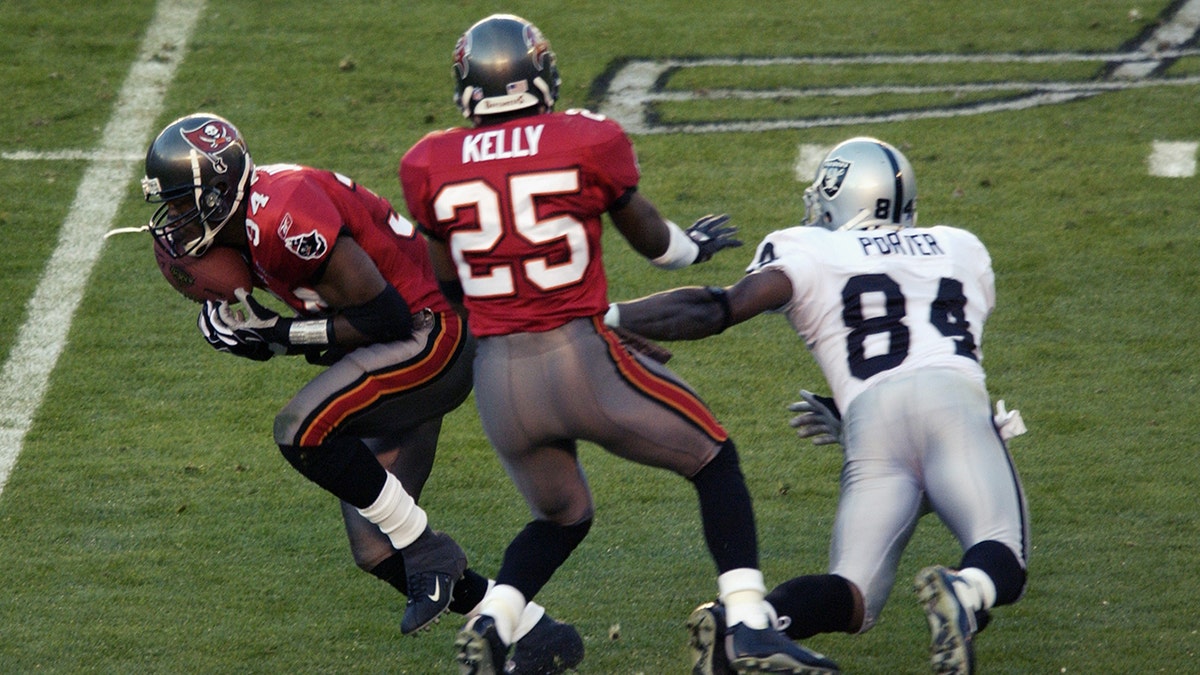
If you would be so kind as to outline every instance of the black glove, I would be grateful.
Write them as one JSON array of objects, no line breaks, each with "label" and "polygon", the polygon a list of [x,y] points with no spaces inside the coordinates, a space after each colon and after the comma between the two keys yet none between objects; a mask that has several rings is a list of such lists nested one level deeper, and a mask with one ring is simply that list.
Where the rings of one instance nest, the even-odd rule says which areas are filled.
[{"label": "black glove", "polygon": [[331,366],[345,356],[347,352],[340,348],[332,347],[330,348],[314,348],[304,351],[304,355],[307,362],[312,365],[321,366]]},{"label": "black glove", "polygon": [[708,260],[717,252],[723,249],[743,246],[743,241],[733,238],[737,231],[736,227],[724,227],[730,218],[727,214],[715,215],[710,214],[700,218],[686,230],[686,234],[699,246],[699,252],[693,264],[704,262]]},{"label": "black glove", "polygon": [[276,354],[267,343],[252,335],[240,334],[227,323],[223,315],[229,314],[228,303],[224,301],[216,301],[208,300],[202,305],[197,322],[198,328],[208,343],[217,350],[258,361],[266,361]]}]

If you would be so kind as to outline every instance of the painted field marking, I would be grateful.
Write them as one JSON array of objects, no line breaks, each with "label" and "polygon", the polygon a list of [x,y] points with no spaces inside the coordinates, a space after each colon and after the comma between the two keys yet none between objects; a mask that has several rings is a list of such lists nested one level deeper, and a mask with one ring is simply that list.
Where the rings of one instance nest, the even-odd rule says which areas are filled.
[{"label": "painted field marking", "polygon": [[1190,177],[1195,175],[1197,162],[1196,156],[1200,143],[1194,142],[1181,142],[1153,141],[1152,150],[1147,160],[1149,174],[1153,176],[1166,177]]},{"label": "painted field marking", "polygon": [[797,182],[809,184],[813,182],[821,162],[834,146],[817,144],[801,143],[798,147],[797,157],[794,167]]},{"label": "painted field marking", "polygon": [[[1149,175],[1158,177],[1187,178],[1195,175],[1197,167],[1197,155],[1200,150],[1200,142],[1190,141],[1153,141],[1146,162]],[[797,158],[794,165],[795,177],[799,183],[811,183],[821,162],[833,146],[817,144],[801,143],[797,149]]]},{"label": "painted field marking", "polygon": [[80,161],[103,162],[119,161],[131,163],[144,160],[144,155],[126,153],[116,156],[99,151],[76,150],[38,151],[19,150],[0,152],[0,159],[12,161]]},{"label": "painted field marking", "polygon": [[129,158],[128,147],[145,147],[163,108],[163,98],[186,51],[185,47],[205,4],[204,0],[164,0],[159,3],[134,62],[119,93],[113,114],[104,130],[99,149],[79,157],[90,161],[66,218],[60,228],[59,241],[26,308],[26,317],[0,374],[0,496],[16,464],[25,437],[47,389],[49,377],[65,344],[71,321],[85,291],[85,284],[101,252],[104,233],[110,228],[120,204],[136,174],[138,158]]},{"label": "painted field marking", "polygon": [[[1128,51],[1106,53],[978,54],[890,54],[761,58],[633,59],[623,62],[597,80],[603,89],[597,111],[615,119],[631,134],[742,132],[827,127],[956,117],[1026,109],[1084,99],[1107,92],[1150,87],[1200,85],[1200,76],[1163,77],[1161,73],[1180,58],[1200,55],[1200,50],[1189,45],[1200,33],[1200,0],[1190,0],[1167,7],[1154,30]],[[1094,80],[1053,82],[1021,81],[990,83],[973,82],[929,86],[898,84],[762,90],[719,89],[691,90],[667,90],[672,73],[683,69],[725,67],[899,65],[936,67],[943,64],[1036,63],[1068,63],[1072,62],[1098,63],[1105,73]],[[864,97],[888,94],[902,95],[944,93],[973,94],[995,92],[998,98],[965,105],[934,106],[912,110],[789,119],[769,119],[668,123],[660,122],[653,108],[657,102]]]}]

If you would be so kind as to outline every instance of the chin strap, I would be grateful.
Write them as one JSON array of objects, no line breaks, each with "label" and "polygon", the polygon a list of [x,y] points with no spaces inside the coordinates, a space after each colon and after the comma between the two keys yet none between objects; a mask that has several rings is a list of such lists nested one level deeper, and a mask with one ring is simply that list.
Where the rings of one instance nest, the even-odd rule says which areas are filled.
[{"label": "chin strap", "polygon": [[147,224],[139,227],[131,227],[115,228],[105,233],[104,238],[105,240],[114,235],[120,234],[135,233],[148,232],[151,226]]}]

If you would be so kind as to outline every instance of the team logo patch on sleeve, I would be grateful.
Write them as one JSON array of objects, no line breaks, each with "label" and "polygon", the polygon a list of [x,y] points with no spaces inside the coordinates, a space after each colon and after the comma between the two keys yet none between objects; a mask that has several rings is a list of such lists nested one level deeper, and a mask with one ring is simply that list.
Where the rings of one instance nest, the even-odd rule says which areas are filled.
[{"label": "team logo patch on sleeve", "polygon": [[318,231],[314,230],[304,234],[286,237],[284,241],[286,249],[302,259],[308,260],[322,258],[328,250],[327,241]]}]

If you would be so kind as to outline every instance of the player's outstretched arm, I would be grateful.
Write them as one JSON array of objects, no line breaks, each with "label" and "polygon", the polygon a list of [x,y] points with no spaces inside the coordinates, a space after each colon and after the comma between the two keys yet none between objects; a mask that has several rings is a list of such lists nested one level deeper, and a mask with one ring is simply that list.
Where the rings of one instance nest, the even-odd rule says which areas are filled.
[{"label": "player's outstretched arm", "polygon": [[609,325],[620,326],[648,338],[658,340],[695,340],[720,333],[730,326],[740,323],[767,311],[780,308],[790,300],[792,291],[791,282],[783,272],[772,268],[747,275],[731,287],[685,287],[659,293],[636,300],[612,304],[605,320]]},{"label": "player's outstretched arm", "polygon": [[729,215],[704,215],[685,231],[677,225],[663,217],[652,202],[638,192],[631,192],[620,207],[608,211],[614,224],[631,246],[655,265],[664,269],[677,269],[708,260],[720,250],[741,246],[742,242],[735,238],[736,227],[728,225]]}]

